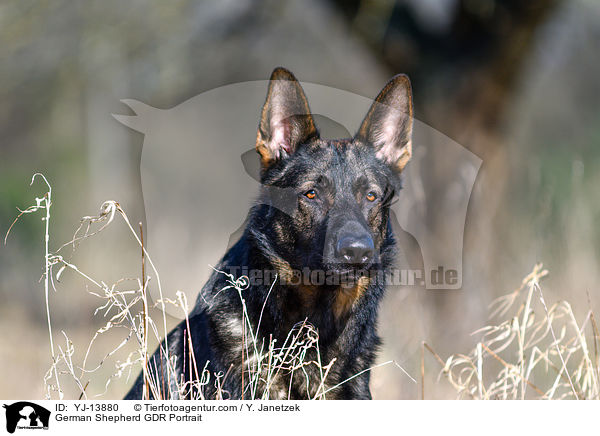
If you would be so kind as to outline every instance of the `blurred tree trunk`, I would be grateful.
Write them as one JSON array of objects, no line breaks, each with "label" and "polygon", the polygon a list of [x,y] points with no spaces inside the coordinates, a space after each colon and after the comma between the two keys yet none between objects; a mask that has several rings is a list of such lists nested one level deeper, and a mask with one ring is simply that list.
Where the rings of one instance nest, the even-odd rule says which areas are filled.
[{"label": "blurred tree trunk", "polygon": [[[493,133],[501,128],[502,117],[516,81],[531,49],[536,32],[559,4],[560,0],[534,0],[530,1],[510,0],[465,0],[437,2],[436,12],[419,7],[419,1],[356,0],[352,1],[333,0],[342,10],[353,27],[394,72],[403,72],[410,76],[414,87],[417,117],[448,135],[484,158],[490,150],[484,143],[469,141],[468,129],[473,128]],[[377,32],[372,29],[386,29]]]},{"label": "blurred tree trunk", "polygon": [[[502,281],[493,279],[498,272],[497,260],[501,254],[496,247],[498,236],[496,231],[498,211],[508,206],[505,191],[510,169],[503,135],[505,118],[521,72],[534,46],[536,33],[547,20],[560,2],[556,0],[489,0],[485,1],[465,0],[436,2],[435,9],[427,9],[428,2],[409,1],[361,0],[350,1],[332,0],[342,9],[351,25],[395,73],[408,73],[413,85],[416,118],[444,133],[480,157],[483,162],[471,200],[464,240],[463,292],[450,291],[442,292],[430,291],[421,293],[422,304],[434,311],[430,318],[439,326],[432,326],[432,337],[426,338],[440,345],[443,353],[443,343],[452,343],[456,346],[456,341],[446,341],[453,333],[452,325],[465,325],[465,312],[469,306],[483,309],[471,312],[469,322],[474,323],[486,315],[485,306],[501,289],[494,289],[493,284]],[[435,156],[427,156],[421,163],[434,172],[437,166],[453,164],[460,166],[460,162],[450,163]],[[440,225],[445,218],[437,215],[433,219]]]}]

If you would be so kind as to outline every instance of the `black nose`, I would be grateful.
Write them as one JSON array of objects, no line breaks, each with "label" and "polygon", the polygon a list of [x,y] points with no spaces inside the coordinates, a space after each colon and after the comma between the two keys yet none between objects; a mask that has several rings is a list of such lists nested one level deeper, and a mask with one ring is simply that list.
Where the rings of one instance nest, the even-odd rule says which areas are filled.
[{"label": "black nose", "polygon": [[351,235],[344,235],[337,241],[337,254],[338,260],[345,263],[358,264],[366,264],[372,261],[374,253],[374,244],[372,238],[368,235],[359,236]]}]

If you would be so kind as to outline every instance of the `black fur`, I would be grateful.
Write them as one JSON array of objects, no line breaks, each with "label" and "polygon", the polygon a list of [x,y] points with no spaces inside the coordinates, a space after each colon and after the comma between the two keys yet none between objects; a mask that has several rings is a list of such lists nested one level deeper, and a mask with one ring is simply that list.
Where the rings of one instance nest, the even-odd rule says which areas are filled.
[{"label": "black fur", "polygon": [[[412,107],[410,85],[406,76],[396,76],[386,85],[369,111],[357,135],[352,139],[321,140],[301,87],[292,74],[279,67],[273,73],[257,136],[257,148],[262,162],[261,191],[256,205],[251,209],[247,226],[241,238],[225,255],[206,284],[187,322],[183,321],[167,336],[168,352],[177,359],[169,366],[164,358],[164,343],[150,359],[149,366],[161,382],[159,397],[190,398],[201,396],[195,387],[176,393],[175,382],[194,382],[198,379],[191,363],[192,355],[200,372],[205,366],[213,377],[202,389],[203,398],[217,398],[219,390],[225,398],[249,398],[245,361],[250,358],[242,346],[242,306],[239,294],[234,288],[223,290],[246,271],[271,271],[278,275],[262,282],[251,278],[249,287],[242,292],[253,331],[260,324],[258,342],[267,346],[272,338],[281,347],[290,332],[306,321],[318,331],[318,349],[322,366],[335,360],[325,381],[324,389],[336,388],[328,391],[325,398],[346,399],[370,399],[369,374],[380,341],[376,332],[378,306],[385,289],[384,274],[393,264],[394,241],[389,220],[389,205],[400,188],[400,174],[411,154]],[[259,385],[259,396],[268,388],[270,398],[306,399],[315,397],[321,380],[319,366],[311,364],[293,372],[281,370],[273,385]],[[353,238],[360,234],[371,250],[357,263],[339,254],[342,235]],[[328,279],[325,283],[296,278],[297,271],[321,271]],[[141,373],[126,399],[142,399],[144,379]],[[317,349],[308,349],[305,361],[317,360]],[[219,389],[215,385],[214,374],[221,374]],[[193,356],[189,349],[189,334],[193,345]]]}]

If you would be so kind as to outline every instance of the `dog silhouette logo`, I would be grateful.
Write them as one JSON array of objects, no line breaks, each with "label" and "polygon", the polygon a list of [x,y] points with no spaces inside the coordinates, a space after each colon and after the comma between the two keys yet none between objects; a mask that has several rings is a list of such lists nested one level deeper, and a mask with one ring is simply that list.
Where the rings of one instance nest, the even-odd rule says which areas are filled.
[{"label": "dog silhouette logo", "polygon": [[[210,90],[168,109],[158,109],[136,100],[122,100],[136,115],[113,115],[116,120],[144,136],[140,162],[140,172],[147,226],[147,240],[152,249],[153,262],[160,272],[163,291],[167,290],[166,298],[177,299],[168,289],[192,290],[208,280],[213,271],[210,266],[238,240],[245,227],[248,209],[245,205],[253,203],[260,188],[260,160],[255,148],[257,121],[257,107],[264,102],[268,81],[252,81],[232,84]],[[427,289],[460,289],[462,285],[463,242],[469,201],[482,160],[450,138],[415,118],[413,122],[414,149],[410,164],[403,170],[405,187],[390,208],[394,215],[390,219],[397,235],[405,235],[404,239],[413,241],[415,265],[397,263],[395,270],[419,268],[422,257],[423,271],[421,278]],[[311,104],[312,113],[322,138],[348,138],[358,128],[373,100],[350,92],[326,86],[304,82],[303,87]],[[168,304],[165,308],[173,316],[181,318],[181,311]],[[163,297],[156,294],[157,286],[151,287],[150,292],[155,300]],[[454,277],[446,279],[446,274],[452,272]],[[210,208],[203,199],[210,199]],[[201,250],[197,247],[212,247]]]},{"label": "dog silhouette logo", "polygon": [[14,433],[17,428],[22,429],[48,429],[51,412],[43,407],[34,403],[22,401],[23,402],[17,402],[10,405],[2,405],[6,410],[6,428],[9,433]]}]

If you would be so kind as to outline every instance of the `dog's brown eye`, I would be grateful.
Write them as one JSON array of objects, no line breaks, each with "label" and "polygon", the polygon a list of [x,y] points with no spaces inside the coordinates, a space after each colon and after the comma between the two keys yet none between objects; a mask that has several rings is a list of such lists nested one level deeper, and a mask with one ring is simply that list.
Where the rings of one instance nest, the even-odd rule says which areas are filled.
[{"label": "dog's brown eye", "polygon": [[376,200],[377,196],[374,192],[371,191],[366,195],[366,199],[370,202],[372,202]]},{"label": "dog's brown eye", "polygon": [[304,194],[307,198],[312,199],[314,199],[316,196],[316,191],[314,190],[309,190]]}]

